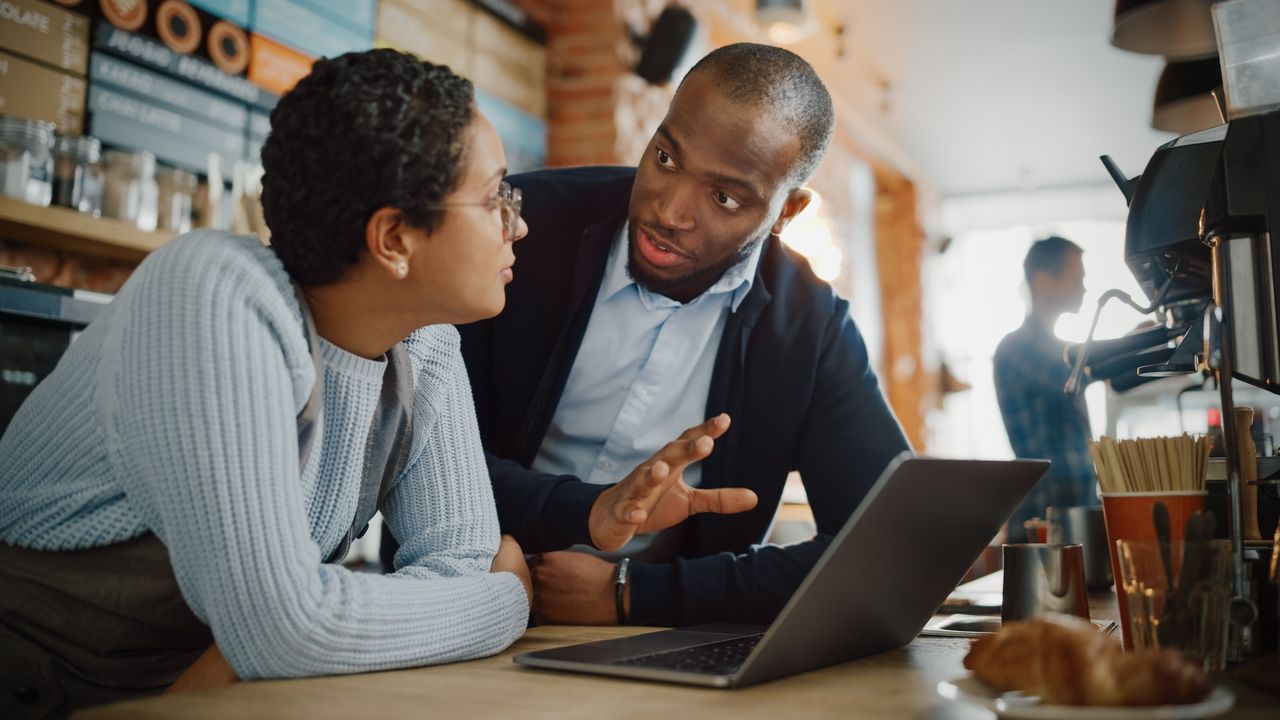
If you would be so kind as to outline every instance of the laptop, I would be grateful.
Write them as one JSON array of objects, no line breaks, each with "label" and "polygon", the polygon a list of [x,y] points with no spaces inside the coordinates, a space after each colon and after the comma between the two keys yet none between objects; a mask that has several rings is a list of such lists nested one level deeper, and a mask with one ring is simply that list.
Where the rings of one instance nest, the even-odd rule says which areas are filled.
[{"label": "laptop", "polygon": [[515,662],[527,667],[724,688],[747,686],[903,647],[915,637],[1047,469],[1048,460],[985,461],[920,458],[904,453],[892,461],[770,626],[706,624],[516,655]]}]

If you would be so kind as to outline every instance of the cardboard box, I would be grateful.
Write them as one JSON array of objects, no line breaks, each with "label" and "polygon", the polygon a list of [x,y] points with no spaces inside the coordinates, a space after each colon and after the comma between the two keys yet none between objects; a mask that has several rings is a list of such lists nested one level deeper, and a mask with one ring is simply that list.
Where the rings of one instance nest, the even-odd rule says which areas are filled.
[{"label": "cardboard box", "polygon": [[254,33],[267,36],[302,53],[316,57],[333,57],[349,52],[366,50],[372,47],[373,37],[372,29],[355,30],[330,18],[295,0],[258,0],[255,4],[252,24]]},{"label": "cardboard box", "polygon": [[86,84],[84,80],[69,73],[60,72],[0,51],[0,115],[41,120],[55,123],[60,133],[78,136],[83,131]]},{"label": "cardboard box", "polygon": [[87,17],[61,8],[44,0],[0,0],[0,47],[10,53],[20,55],[56,68],[83,76],[87,69],[89,22]]},{"label": "cardboard box", "polygon": [[208,172],[208,155],[213,153],[219,156],[224,172],[244,157],[245,135],[241,132],[233,132],[193,119],[110,88],[94,85],[89,90],[90,132],[108,145],[152,152],[160,161],[199,173]]},{"label": "cardboard box", "polygon": [[120,59],[95,51],[91,56],[91,82],[95,85],[114,87],[152,103],[203,121],[218,125],[235,132],[242,132],[248,124],[248,109],[244,104],[238,103]]},{"label": "cardboard box", "polygon": [[225,73],[201,58],[176,54],[156,41],[115,28],[106,23],[100,23],[94,35],[94,48],[131,61],[193,84],[243,102],[260,109],[270,111],[278,101],[278,97],[244,78]]},{"label": "cardboard box", "polygon": [[289,91],[302,78],[309,74],[314,59],[253,32],[250,36],[250,61],[248,73],[249,80],[267,91],[281,95]]}]

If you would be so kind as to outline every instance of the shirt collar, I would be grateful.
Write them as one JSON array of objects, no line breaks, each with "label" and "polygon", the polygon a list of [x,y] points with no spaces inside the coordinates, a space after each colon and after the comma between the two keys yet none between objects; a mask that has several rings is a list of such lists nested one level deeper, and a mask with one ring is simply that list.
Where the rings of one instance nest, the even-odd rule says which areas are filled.
[{"label": "shirt collar", "polygon": [[[607,302],[629,286],[635,286],[647,306],[662,306],[679,303],[639,287],[627,272],[629,223],[625,221],[610,248],[606,265],[601,294],[602,301]],[[723,293],[732,293],[730,309],[735,312],[752,287],[764,242],[759,242],[752,250],[748,256],[724,272],[720,278],[699,297]]]}]

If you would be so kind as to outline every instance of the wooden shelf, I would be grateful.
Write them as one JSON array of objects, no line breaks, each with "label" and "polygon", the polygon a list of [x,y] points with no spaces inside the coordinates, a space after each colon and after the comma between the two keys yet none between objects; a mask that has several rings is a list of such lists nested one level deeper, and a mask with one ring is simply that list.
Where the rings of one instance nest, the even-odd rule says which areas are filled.
[{"label": "wooden shelf", "polygon": [[112,258],[137,261],[173,237],[173,232],[146,232],[129,223],[109,218],[95,218],[64,207],[40,207],[0,195],[0,238],[14,240],[39,246]]}]

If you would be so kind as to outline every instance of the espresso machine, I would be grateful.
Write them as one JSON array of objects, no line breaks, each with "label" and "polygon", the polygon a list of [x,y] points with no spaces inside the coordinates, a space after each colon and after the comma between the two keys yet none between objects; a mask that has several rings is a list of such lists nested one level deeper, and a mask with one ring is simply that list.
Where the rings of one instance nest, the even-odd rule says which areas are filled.
[{"label": "espresso machine", "polygon": [[1272,538],[1245,538],[1241,499],[1269,480],[1241,481],[1237,434],[1250,432],[1232,417],[1234,379],[1280,395],[1280,235],[1280,108],[1232,119],[1229,123],[1175,139],[1157,149],[1140,177],[1126,178],[1107,156],[1102,160],[1129,202],[1124,259],[1149,301],[1145,307],[1127,297],[1120,298],[1144,312],[1152,312],[1162,323],[1115,340],[1084,344],[1068,355],[1077,372],[1108,379],[1118,391],[1157,377],[1198,372],[1213,374],[1219,387],[1227,474],[1227,535],[1233,543],[1234,595],[1230,617],[1236,630],[1233,652],[1237,659],[1275,649],[1276,583],[1280,583],[1280,528]]}]

